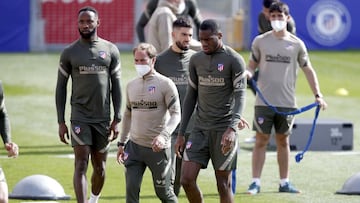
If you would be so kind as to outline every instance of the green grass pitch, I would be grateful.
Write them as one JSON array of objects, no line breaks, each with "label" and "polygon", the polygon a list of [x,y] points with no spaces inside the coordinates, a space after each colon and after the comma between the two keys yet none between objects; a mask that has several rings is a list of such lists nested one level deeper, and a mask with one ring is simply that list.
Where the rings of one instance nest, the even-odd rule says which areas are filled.
[{"label": "green grass pitch", "polygon": [[[303,192],[298,195],[277,193],[278,183],[278,170],[275,151],[268,151],[262,177],[262,192],[256,196],[249,196],[245,194],[247,187],[251,180],[251,150],[252,146],[243,142],[244,139],[252,136],[253,132],[247,129],[240,132],[240,144],[241,148],[238,161],[236,202],[302,202],[324,202],[329,203],[336,202],[359,202],[359,196],[338,195],[334,194],[352,174],[359,173],[360,137],[360,118],[358,114],[360,93],[359,82],[360,69],[359,65],[360,51],[332,52],[312,51],[309,56],[318,75],[322,91],[329,106],[327,110],[320,113],[320,118],[334,118],[347,120],[352,122],[354,127],[354,149],[350,151],[337,151],[307,152],[304,158],[300,163],[296,163],[294,157],[297,152],[291,152],[290,179]],[[6,103],[11,121],[13,139],[20,147],[20,156],[16,159],[8,159],[4,149],[0,150],[1,160],[1,165],[5,172],[10,194],[17,182],[25,177],[36,174],[47,175],[55,179],[64,187],[65,193],[71,196],[71,201],[59,201],[72,203],[76,202],[72,184],[73,167],[72,148],[60,142],[57,135],[57,123],[54,96],[54,91],[56,82],[59,53],[4,54],[0,55],[0,78],[4,85],[6,96]],[[108,203],[125,202],[125,191],[124,168],[115,161],[116,146],[113,142],[107,164],[107,175],[100,201]],[[204,195],[206,203],[219,202],[213,170],[211,164],[207,169],[201,171],[198,181]],[[299,107],[313,102],[314,98],[303,74],[300,70],[297,86],[297,95]],[[159,201],[154,192],[149,171],[147,170],[143,182],[141,192],[141,202],[154,203]],[[122,52],[122,82],[123,88],[130,79],[135,76],[131,52]],[[251,122],[254,97],[249,90],[244,115],[247,120]],[[313,110],[297,116],[303,118],[313,118]],[[337,94],[339,87],[348,90],[347,96]],[[184,192],[182,190],[178,202],[187,202]],[[249,52],[240,52],[247,62]],[[10,200],[11,203],[23,202],[23,200]],[[68,104],[67,113],[70,109]],[[306,140],[308,135],[304,134]]]}]

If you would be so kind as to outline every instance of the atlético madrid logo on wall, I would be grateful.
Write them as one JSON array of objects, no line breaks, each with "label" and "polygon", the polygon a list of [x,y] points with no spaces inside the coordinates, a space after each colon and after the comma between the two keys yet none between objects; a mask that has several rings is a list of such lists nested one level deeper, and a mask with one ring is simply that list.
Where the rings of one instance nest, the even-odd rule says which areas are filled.
[{"label": "atl\u00e9tico madrid logo on wall", "polygon": [[318,43],[325,46],[332,46],[336,45],[340,43],[346,39],[350,31],[351,27],[351,18],[348,10],[342,3],[337,0],[320,0],[313,4],[309,10],[307,14],[307,19],[306,21],[307,25],[307,29],[311,37]]}]

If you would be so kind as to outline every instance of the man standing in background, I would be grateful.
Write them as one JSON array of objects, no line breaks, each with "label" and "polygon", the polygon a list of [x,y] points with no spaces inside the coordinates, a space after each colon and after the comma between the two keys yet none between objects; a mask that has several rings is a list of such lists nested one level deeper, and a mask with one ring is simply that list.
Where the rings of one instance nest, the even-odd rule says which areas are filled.
[{"label": "man standing in background", "polygon": [[[72,78],[71,113],[71,142],[75,156],[75,167],[73,181],[76,197],[78,203],[87,203],[87,179],[86,175],[90,156],[93,169],[91,180],[91,194],[88,203],[97,203],[105,180],[105,168],[110,142],[117,138],[119,132],[118,128],[121,118],[121,90],[120,79],[121,73],[120,54],[118,48],[112,43],[97,36],[97,32],[100,22],[96,9],[91,7],[84,7],[78,11],[78,29],[80,34],[80,38],[64,49],[61,55],[56,89],[56,100],[57,116],[59,127],[59,137],[62,143],[68,144],[69,132],[67,125],[65,123],[65,110],[67,95],[67,83],[70,77]],[[111,111],[110,107],[111,101],[112,100],[114,115],[111,123]]]},{"label": "man standing in background", "polygon": [[[183,17],[179,17],[173,24],[172,35],[173,44],[166,50],[158,56],[155,65],[155,70],[160,73],[172,79],[176,86],[179,93],[180,101],[181,105],[184,99],[188,82],[189,70],[188,71],[190,58],[190,57],[196,52],[190,49],[190,42],[192,38],[193,34],[193,30],[191,22],[188,18]],[[174,147],[176,139],[178,132],[178,127],[171,136],[172,156],[173,165],[172,166],[173,172],[174,178],[173,176],[174,192],[178,196],[180,189],[181,159],[177,158],[174,151]],[[191,119],[188,127],[185,133],[185,141],[187,138],[190,133],[193,126],[193,120]]]},{"label": "man standing in background", "polygon": [[[156,49],[159,54],[170,47],[173,43],[172,38],[172,28],[173,22],[177,19],[176,14],[182,9],[181,5],[184,5],[184,0],[161,0],[157,8],[153,14],[149,21],[148,33],[147,38],[147,42],[153,45]],[[190,43],[191,48],[195,50],[201,50],[201,44],[195,40],[191,40]]]},{"label": "man standing in background", "polygon": [[[324,110],[327,105],[322,97],[319,84],[316,73],[311,64],[306,47],[302,40],[298,38],[287,30],[286,26],[289,19],[289,9],[287,5],[281,2],[272,3],[269,9],[270,20],[273,30],[265,33],[256,37],[252,43],[251,52],[247,74],[247,76],[250,80],[257,68],[259,72],[258,87],[264,97],[272,105],[282,112],[290,112],[296,110],[297,106],[296,102],[295,87],[299,69],[303,71],[316,100]],[[253,179],[248,189],[248,194],[254,195],[259,193],[261,184],[260,179],[266,156],[266,148],[269,141],[272,129],[274,129],[277,149],[277,158],[279,169],[280,182],[278,191],[289,193],[301,193],[291,183],[289,179],[289,158],[290,154],[289,139],[292,130],[294,119],[294,115],[283,115],[276,112],[267,106],[257,94],[255,102],[253,130],[256,131],[256,140],[252,155],[252,175]]]},{"label": "man standing in background", "polygon": [[[200,13],[196,0],[184,0],[179,7],[178,13],[176,14],[179,18],[181,16],[188,17],[186,18],[191,17],[195,25],[195,31],[198,37],[198,29],[200,25],[201,21],[201,17]],[[136,30],[138,38],[140,42],[145,42],[145,36],[144,31],[145,27],[156,9],[158,7],[159,1],[164,1],[162,0],[149,0],[144,11],[141,16],[136,25]]]},{"label": "man standing in background", "polygon": [[[263,8],[261,13],[259,14],[258,19],[258,30],[259,34],[262,34],[273,29],[272,28],[270,21],[270,18],[269,9],[272,3],[280,2],[280,0],[263,0]],[[293,19],[290,14],[289,17],[287,24],[287,30],[291,33],[295,35],[296,33],[296,25],[294,19]]]}]

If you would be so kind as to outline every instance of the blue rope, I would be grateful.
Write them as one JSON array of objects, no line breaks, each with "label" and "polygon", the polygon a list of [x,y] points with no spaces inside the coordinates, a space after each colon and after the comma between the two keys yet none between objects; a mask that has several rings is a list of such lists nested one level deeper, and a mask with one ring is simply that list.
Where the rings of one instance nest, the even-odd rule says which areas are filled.
[{"label": "blue rope", "polygon": [[295,157],[296,162],[298,163],[302,160],[305,153],[308,149],[311,143],[313,137],[316,124],[317,119],[319,114],[320,109],[320,105],[318,105],[315,111],[315,115],[312,126],[308,140],[304,150],[303,151],[298,153]]},{"label": "blue rope", "polygon": [[304,150],[303,151],[298,153],[295,157],[296,162],[298,163],[302,160],[305,153],[308,149],[312,141],[313,136],[315,129],[317,119],[319,114],[320,106],[318,102],[315,102],[311,104],[300,108],[290,112],[281,112],[274,106],[269,103],[268,102],[262,94],[258,88],[254,79],[251,79],[252,86],[254,87],[258,95],[263,102],[276,113],[282,115],[294,115],[299,114],[303,112],[307,111],[315,107],[317,107],[315,111],[315,115],[310,133],[307,143]]}]

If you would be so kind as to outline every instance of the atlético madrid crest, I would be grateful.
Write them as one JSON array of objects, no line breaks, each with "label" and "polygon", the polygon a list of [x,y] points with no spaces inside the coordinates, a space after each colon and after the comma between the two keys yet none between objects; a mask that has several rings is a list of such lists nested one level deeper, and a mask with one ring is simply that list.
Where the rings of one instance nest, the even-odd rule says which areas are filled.
[{"label": "atl\u00e9tico madrid crest", "polygon": [[344,41],[348,36],[350,32],[351,28],[351,18],[350,14],[348,10],[340,1],[336,0],[320,0],[313,4],[309,10],[307,14],[306,22],[308,31],[313,40],[321,45],[326,46],[333,46],[338,44]]}]

